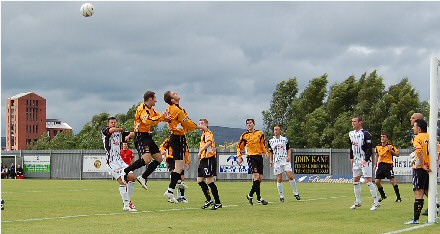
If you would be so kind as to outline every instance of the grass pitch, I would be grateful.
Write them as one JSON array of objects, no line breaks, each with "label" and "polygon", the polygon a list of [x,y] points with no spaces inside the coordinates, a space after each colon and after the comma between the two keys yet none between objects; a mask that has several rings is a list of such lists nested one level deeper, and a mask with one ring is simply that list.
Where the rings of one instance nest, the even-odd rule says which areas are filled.
[{"label": "grass pitch", "polygon": [[[265,206],[259,204],[249,205],[245,197],[251,187],[251,182],[217,182],[223,207],[217,211],[200,209],[205,199],[198,184],[192,180],[186,182],[189,187],[186,193],[189,203],[170,204],[163,195],[168,185],[168,181],[149,181],[149,190],[143,190],[138,183],[132,199],[139,212],[131,213],[122,211],[122,202],[119,194],[117,182],[108,180],[26,180],[2,180],[2,198],[6,201],[5,208],[1,215],[1,223],[2,233],[171,233],[335,233],[385,233],[414,227],[402,224],[412,218],[414,196],[410,184],[399,184],[403,203],[394,203],[395,195],[391,185],[385,182],[384,187],[388,197],[377,211],[370,211],[372,200],[367,184],[362,185],[363,206],[356,210],[348,209],[354,201],[353,186],[349,184],[328,184],[298,183],[302,201],[296,201],[287,182],[284,183],[286,198],[284,203],[279,202],[276,181],[263,181],[261,189],[262,195],[270,204]],[[434,224],[407,233],[440,233],[440,225]],[[427,220],[427,216],[421,216],[421,224]]]}]

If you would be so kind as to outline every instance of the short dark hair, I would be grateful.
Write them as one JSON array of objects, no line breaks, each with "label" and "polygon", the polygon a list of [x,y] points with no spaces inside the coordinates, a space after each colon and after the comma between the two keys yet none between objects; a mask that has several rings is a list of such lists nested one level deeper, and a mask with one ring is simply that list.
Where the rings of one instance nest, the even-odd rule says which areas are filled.
[{"label": "short dark hair", "polygon": [[171,90],[170,92],[169,90],[165,92],[164,95],[164,100],[167,104],[171,105],[172,104],[171,99],[172,101],[171,94]]},{"label": "short dark hair", "polygon": [[282,128],[280,124],[276,124],[274,127],[274,128],[277,127],[279,127],[282,131]]},{"label": "short dark hair", "polygon": [[145,92],[145,93],[143,97],[144,98],[144,102],[148,100],[150,98],[154,98],[155,94],[153,91],[149,91]]},{"label": "short dark hair", "polygon": [[418,125],[416,126],[420,128],[422,133],[426,133],[427,131],[427,123],[426,121],[422,119],[419,119],[414,122]]},{"label": "short dark hair", "polygon": [[352,118],[356,118],[359,122],[363,122],[363,117],[360,115],[356,115]]},{"label": "short dark hair", "polygon": [[246,125],[248,121],[252,121],[253,124],[255,124],[255,120],[253,119],[246,119]]},{"label": "short dark hair", "polygon": [[388,139],[390,138],[389,134],[386,132],[382,132],[381,135],[385,135]]},{"label": "short dark hair", "polygon": [[117,118],[113,116],[111,117],[109,117],[107,121],[108,122],[111,120],[116,120],[117,122]]},{"label": "short dark hair", "polygon": [[207,119],[201,118],[203,119],[198,120],[204,122],[207,126],[209,124]]}]

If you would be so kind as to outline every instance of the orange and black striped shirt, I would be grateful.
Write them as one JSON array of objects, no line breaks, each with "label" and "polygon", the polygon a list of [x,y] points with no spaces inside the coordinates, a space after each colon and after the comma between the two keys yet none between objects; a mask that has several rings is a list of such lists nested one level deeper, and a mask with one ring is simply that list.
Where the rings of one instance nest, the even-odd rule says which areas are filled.
[{"label": "orange and black striped shirt", "polygon": [[146,103],[141,103],[137,108],[135,116],[134,127],[134,132],[145,132],[149,133],[151,131],[151,127],[152,127],[158,124],[163,121],[164,121],[164,116],[161,114],[155,111],[153,107],[149,108],[144,104]]},{"label": "orange and black striped shirt", "polygon": [[378,163],[382,163],[380,162],[391,164],[393,164],[393,157],[392,153],[389,148],[390,144],[394,152],[399,152],[397,148],[388,141],[384,147],[382,144],[377,145],[376,148],[376,157],[378,160],[377,164]]},{"label": "orange and black striped shirt", "polygon": [[189,132],[195,130],[197,126],[197,124],[191,120],[188,116],[187,112],[181,107],[177,104],[171,104],[173,105],[169,105],[166,111],[170,113],[171,117],[171,122],[169,122],[169,127],[173,135],[184,135]]},{"label": "orange and black striped shirt", "polygon": [[262,153],[268,154],[268,151],[266,147],[266,142],[265,137],[262,131],[260,130],[255,130],[252,132],[248,131],[244,132],[240,138],[240,140],[237,149],[237,154],[240,159],[242,157],[242,153],[245,149],[246,146],[247,148],[247,152],[245,153],[249,156],[260,155],[264,154]]},{"label": "orange and black striped shirt", "polygon": [[216,156],[216,145],[214,139],[214,135],[211,131],[207,131],[202,133],[200,144],[200,149],[204,147],[208,142],[211,142],[211,144],[208,148],[203,151],[200,157],[200,159],[214,157]]},{"label": "orange and black striped shirt", "polygon": [[[421,168],[422,168],[423,164],[427,166],[428,168],[430,165],[430,158],[428,149],[429,141],[429,134],[427,133],[420,133],[414,138],[413,143],[413,145],[415,149],[415,153],[416,151],[413,167],[414,169]],[[420,152],[423,153],[423,162],[419,162],[419,157],[418,155]]]}]

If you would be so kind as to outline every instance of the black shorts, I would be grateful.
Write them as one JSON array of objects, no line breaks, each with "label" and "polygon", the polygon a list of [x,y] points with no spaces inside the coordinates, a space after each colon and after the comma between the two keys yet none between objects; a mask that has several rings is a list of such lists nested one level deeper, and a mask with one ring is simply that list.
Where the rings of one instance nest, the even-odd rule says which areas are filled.
[{"label": "black shorts", "polygon": [[413,190],[423,189],[424,190],[428,190],[429,186],[429,176],[428,172],[421,168],[417,168],[419,169],[413,169]]},{"label": "black shorts", "polygon": [[204,158],[200,160],[200,163],[198,169],[198,177],[202,177],[204,178],[216,176],[217,174],[216,175],[217,162],[215,157],[210,157],[208,158]]},{"label": "black shorts", "polygon": [[175,168],[175,160],[172,158],[166,158],[167,165],[170,172],[174,170]]},{"label": "black shorts", "polygon": [[248,174],[258,173],[259,174],[263,175],[263,159],[262,155],[255,155],[251,156],[247,156],[247,160],[249,167]]},{"label": "black shorts", "polygon": [[172,155],[175,161],[176,160],[184,160],[187,146],[186,139],[185,135],[177,135],[171,134],[170,139],[170,143],[169,143],[172,150]]},{"label": "black shorts", "polygon": [[137,150],[140,157],[146,153],[149,153],[153,155],[153,154],[160,153],[159,147],[156,144],[152,138],[151,134],[148,133],[138,132],[135,137],[135,146]]},{"label": "black shorts", "polygon": [[392,164],[381,162],[380,162],[376,171],[376,179],[386,179],[384,178],[390,179],[394,178],[394,173]]}]

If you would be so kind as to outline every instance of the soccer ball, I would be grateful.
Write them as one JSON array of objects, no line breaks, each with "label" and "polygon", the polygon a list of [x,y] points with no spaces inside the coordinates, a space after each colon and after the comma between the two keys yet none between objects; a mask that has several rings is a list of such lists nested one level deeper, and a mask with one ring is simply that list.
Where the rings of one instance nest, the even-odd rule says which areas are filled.
[{"label": "soccer ball", "polygon": [[94,6],[90,3],[85,3],[81,6],[80,11],[84,17],[89,17],[93,15],[94,11]]}]

